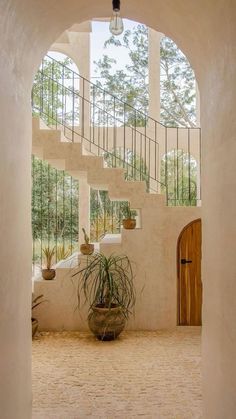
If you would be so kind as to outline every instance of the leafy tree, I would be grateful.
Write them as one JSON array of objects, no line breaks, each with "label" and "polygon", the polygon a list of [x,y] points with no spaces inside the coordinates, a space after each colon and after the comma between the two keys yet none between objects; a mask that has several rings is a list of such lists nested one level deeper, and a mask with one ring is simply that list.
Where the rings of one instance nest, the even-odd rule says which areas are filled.
[{"label": "leafy tree", "polygon": [[[33,239],[36,244],[37,241],[51,243],[66,243],[73,244],[78,241],[78,181],[74,180],[63,172],[53,168],[47,163],[33,156],[32,161],[32,227]],[[36,259],[41,255],[37,254]]]},{"label": "leafy tree", "polygon": [[[105,54],[95,64],[97,73],[101,79],[97,82],[99,86],[114,94],[117,97],[128,104],[126,111],[127,114],[126,123],[138,126],[144,126],[146,122],[144,114],[148,114],[148,29],[145,25],[138,24],[131,30],[127,30],[123,33],[122,38],[111,36],[104,44],[105,48],[110,45],[119,48],[125,48],[128,52],[130,63],[126,65],[124,70],[113,69],[117,63],[115,59],[110,58]],[[169,126],[194,127],[196,122],[195,107],[195,81],[194,74],[187,59],[172,40],[164,36],[161,41],[160,50],[161,79],[160,83],[161,99],[161,122]],[[120,115],[124,114],[123,105],[117,103],[116,106],[119,107]],[[141,112],[136,112],[136,122],[135,119],[135,111],[128,106],[134,107]],[[109,106],[112,107],[112,97],[109,100]]]},{"label": "leafy tree", "polygon": [[178,126],[187,127],[196,127],[196,103],[195,78],[194,73],[189,63],[184,54],[180,51],[175,43],[170,39],[164,36],[161,41],[160,49],[161,81],[160,79],[161,102],[161,122],[170,127]]},{"label": "leafy tree", "polygon": [[195,159],[190,155],[182,150],[171,150],[164,156],[161,162],[161,183],[169,185],[167,190],[163,185],[160,191],[164,194],[167,194],[168,205],[173,206],[195,206],[197,203],[197,164]]},{"label": "leafy tree", "polygon": [[141,181],[145,181],[147,186],[147,191],[149,187],[149,173],[148,168],[143,159],[131,150],[120,147],[113,151],[104,154],[104,158],[108,167],[113,167],[124,168],[125,172],[124,175],[125,179],[130,181],[132,180]]},{"label": "leafy tree", "polygon": [[[105,48],[110,45],[119,48],[124,48],[128,50],[131,63],[126,65],[124,70],[113,70],[117,63],[115,59],[108,57],[108,55],[103,55],[99,61],[95,62],[97,75],[98,73],[100,78],[97,85],[116,96],[120,101],[115,101],[111,95],[107,95],[108,110],[115,106],[121,121],[134,126],[145,126],[145,115],[148,109],[148,45],[147,28],[143,25],[138,25],[132,30],[126,30],[121,39],[112,35],[104,44]],[[121,101],[128,105],[124,106]],[[137,109],[136,113],[133,108]]]},{"label": "leafy tree", "polygon": [[[43,60],[33,82],[32,95],[33,114],[38,115],[39,113],[49,127],[55,125],[59,122],[70,122],[72,118],[71,101],[72,92],[71,88],[72,82],[72,73],[69,67],[72,63],[71,59],[67,57],[58,61],[46,56]],[[76,109],[78,112],[78,105]]]}]

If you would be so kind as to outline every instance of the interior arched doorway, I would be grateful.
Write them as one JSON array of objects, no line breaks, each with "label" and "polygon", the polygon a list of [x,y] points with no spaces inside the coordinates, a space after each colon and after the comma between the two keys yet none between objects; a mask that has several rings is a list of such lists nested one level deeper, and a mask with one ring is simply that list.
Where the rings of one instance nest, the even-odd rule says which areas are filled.
[{"label": "interior arched doorway", "polygon": [[201,270],[201,219],[196,219],[185,226],[183,230],[182,230],[178,239],[177,250],[177,300],[177,324],[179,325],[198,326],[202,324],[202,293]]}]

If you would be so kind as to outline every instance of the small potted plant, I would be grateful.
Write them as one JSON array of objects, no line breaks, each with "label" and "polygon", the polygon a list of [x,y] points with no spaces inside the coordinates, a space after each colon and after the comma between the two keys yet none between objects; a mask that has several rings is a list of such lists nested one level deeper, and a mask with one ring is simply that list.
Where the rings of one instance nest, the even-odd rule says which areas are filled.
[{"label": "small potted plant", "polygon": [[52,268],[53,260],[53,258],[55,254],[55,247],[51,248],[49,247],[51,246],[47,246],[42,249],[46,266],[46,268],[42,269],[42,277],[46,280],[50,280],[54,279],[56,273],[55,269]]},{"label": "small potted plant", "polygon": [[118,255],[114,254],[107,256],[101,253],[95,253],[88,257],[87,262],[81,261],[81,268],[72,276],[77,277],[78,281],[77,293],[78,297],[78,305],[79,307],[82,294],[89,305],[88,322],[89,328],[99,340],[113,340],[117,338],[124,328],[126,321],[132,313],[132,309],[135,303],[135,290],[133,280],[134,276],[130,260],[126,255]]},{"label": "small potted plant", "polygon": [[136,210],[132,210],[130,209],[130,205],[128,202],[124,204],[121,209],[122,211],[123,217],[124,217],[122,221],[123,227],[126,229],[135,229],[136,225],[136,220],[135,216],[137,215],[137,211]]},{"label": "small potted plant", "polygon": [[[32,300],[32,311],[39,305],[45,301],[44,299],[43,301],[43,295],[40,295],[36,297]],[[32,338],[34,337],[38,329],[38,321],[37,319],[33,317],[33,315],[31,316],[32,330]]]},{"label": "small potted plant", "polygon": [[84,243],[80,245],[80,250],[83,255],[89,255],[93,253],[94,251],[94,244],[92,244],[91,245],[90,240],[84,228],[82,228],[82,229],[84,236]]}]

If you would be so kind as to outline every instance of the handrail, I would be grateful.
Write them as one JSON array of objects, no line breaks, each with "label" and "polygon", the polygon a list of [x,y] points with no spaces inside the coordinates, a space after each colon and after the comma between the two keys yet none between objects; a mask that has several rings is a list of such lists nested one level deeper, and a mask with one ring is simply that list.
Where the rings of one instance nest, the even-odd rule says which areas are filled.
[{"label": "handrail", "polygon": [[[199,149],[199,160],[201,144],[200,129],[196,127],[192,128],[184,127],[168,127],[107,91],[79,74],[64,64],[47,55],[43,60],[38,72],[37,81],[33,86],[32,95],[32,106],[34,111],[41,116],[49,126],[59,126],[63,129],[65,136],[72,141],[78,137],[89,153],[99,155],[105,154],[110,156],[112,167],[124,167],[127,171],[127,178],[137,180],[146,180],[148,191],[162,192],[166,190],[167,202],[186,202],[186,187],[179,185],[179,162],[174,163],[174,170],[177,174],[171,181],[173,185],[169,187],[170,181],[169,167],[166,160],[164,167],[164,176],[160,165],[162,156],[167,156],[171,146],[177,150],[185,149],[188,156],[188,175],[189,195],[187,199],[191,202],[192,198],[191,181],[191,151],[196,149],[196,141]],[[55,64],[60,68],[59,75],[54,72]],[[79,90],[76,90],[75,84],[79,81]],[[160,180],[161,170],[165,180]],[[51,68],[44,65],[52,62]],[[196,200],[200,199],[200,188]],[[185,142],[183,147],[183,137]],[[168,192],[172,188],[172,193]]]},{"label": "handrail", "polygon": [[[83,76],[71,69],[67,66],[62,63],[60,63],[62,67],[66,68],[69,71],[76,75],[78,79],[81,79],[85,81],[91,85],[92,86],[100,90],[106,94],[107,94],[124,105],[128,106],[136,112],[139,112],[142,116],[146,118],[146,117],[156,123],[165,128],[167,128],[167,126],[163,124],[159,121],[157,121],[153,118],[143,112],[139,110],[138,110],[131,105],[119,98],[112,93],[107,90],[102,88],[98,85],[92,82]],[[56,63],[58,64],[59,62],[49,55],[47,54],[45,57],[50,59]],[[193,127],[196,128],[198,127]]]}]

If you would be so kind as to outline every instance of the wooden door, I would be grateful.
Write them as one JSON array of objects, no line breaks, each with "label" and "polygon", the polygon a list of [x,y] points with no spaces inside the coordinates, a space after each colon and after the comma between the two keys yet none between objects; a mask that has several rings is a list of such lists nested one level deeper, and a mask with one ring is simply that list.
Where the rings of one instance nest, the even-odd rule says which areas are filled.
[{"label": "wooden door", "polygon": [[201,270],[201,220],[197,219],[186,226],[182,231],[178,239],[177,260],[178,282],[178,325],[201,325],[202,321],[201,311],[202,313],[202,293]]}]

